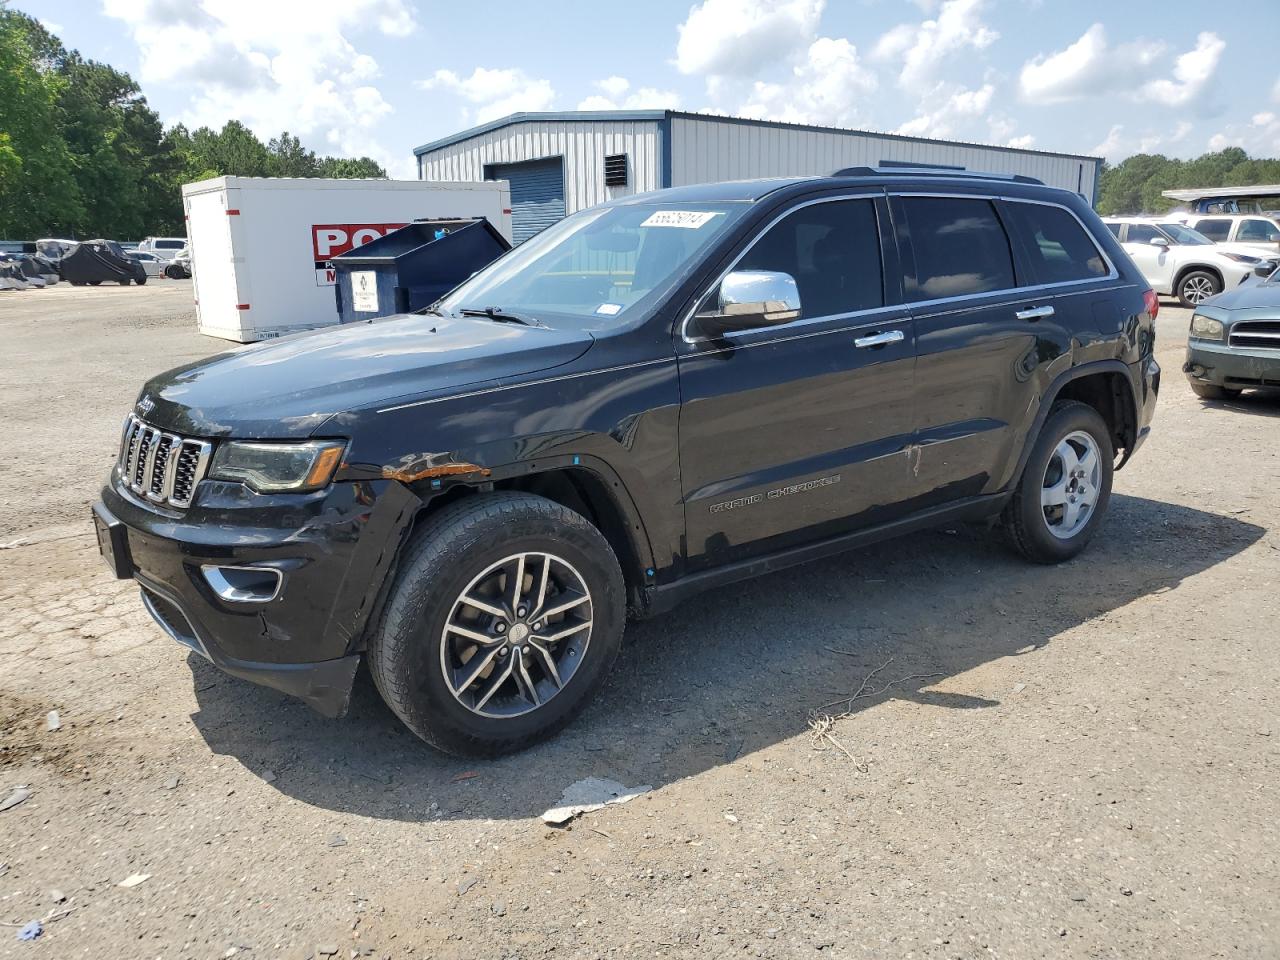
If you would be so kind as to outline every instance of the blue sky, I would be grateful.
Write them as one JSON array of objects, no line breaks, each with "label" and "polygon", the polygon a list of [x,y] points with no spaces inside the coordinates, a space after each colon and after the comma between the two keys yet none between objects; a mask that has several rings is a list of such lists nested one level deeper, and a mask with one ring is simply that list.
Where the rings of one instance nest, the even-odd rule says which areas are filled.
[{"label": "blue sky", "polygon": [[412,147],[489,119],[519,110],[670,107],[1102,155],[1113,161],[1141,150],[1185,157],[1237,143],[1256,155],[1280,156],[1280,1],[1262,0],[1244,7],[1180,0],[717,0],[629,3],[382,0],[18,0],[11,5],[39,17],[72,48],[131,72],[166,123],[219,124],[237,117],[265,138],[287,128],[320,153],[375,156],[396,176],[412,177]]}]

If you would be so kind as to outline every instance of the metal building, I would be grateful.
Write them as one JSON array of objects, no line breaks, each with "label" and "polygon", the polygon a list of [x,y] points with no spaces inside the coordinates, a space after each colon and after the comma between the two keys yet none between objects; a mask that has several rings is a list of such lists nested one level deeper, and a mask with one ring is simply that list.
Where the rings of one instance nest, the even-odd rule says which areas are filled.
[{"label": "metal building", "polygon": [[672,186],[761,177],[824,174],[843,167],[891,162],[963,167],[968,169],[1028,175],[1095,200],[1102,158],[785,123],[664,110],[517,113],[415,148],[420,179],[443,181],[506,179],[511,183],[513,240],[520,242],[565,215],[615,197]]}]

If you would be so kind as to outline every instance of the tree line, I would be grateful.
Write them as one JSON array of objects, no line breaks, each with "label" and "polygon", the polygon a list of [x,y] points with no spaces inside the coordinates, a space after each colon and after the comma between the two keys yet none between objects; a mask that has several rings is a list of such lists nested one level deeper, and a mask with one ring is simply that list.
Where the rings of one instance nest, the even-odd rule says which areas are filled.
[{"label": "tree line", "polygon": [[0,2],[0,239],[29,239],[44,237],[138,239],[146,235],[184,235],[181,185],[221,175],[296,177],[386,178],[386,171],[372,159],[318,156],[286,131],[265,144],[239,121],[231,120],[218,131],[205,126],[192,131],[180,124],[166,129],[130,75],[70,51],[35,19]]},{"label": "tree line", "polygon": [[1102,215],[1146,214],[1163,214],[1177,206],[1179,202],[1161,196],[1162,191],[1181,188],[1280,184],[1280,159],[1253,159],[1240,147],[1231,147],[1217,152],[1207,153],[1193,160],[1172,159],[1162,155],[1140,154],[1129,157],[1116,166],[1105,165],[1100,178],[1097,208]]}]

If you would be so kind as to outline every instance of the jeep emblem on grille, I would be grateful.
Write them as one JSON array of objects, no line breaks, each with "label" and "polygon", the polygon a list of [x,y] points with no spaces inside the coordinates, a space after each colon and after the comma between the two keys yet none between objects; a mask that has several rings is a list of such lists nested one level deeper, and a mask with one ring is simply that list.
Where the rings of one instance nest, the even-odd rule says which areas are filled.
[{"label": "jeep emblem on grille", "polygon": [[143,415],[150,413],[154,407],[154,400],[148,396],[144,396],[137,402],[137,408]]}]

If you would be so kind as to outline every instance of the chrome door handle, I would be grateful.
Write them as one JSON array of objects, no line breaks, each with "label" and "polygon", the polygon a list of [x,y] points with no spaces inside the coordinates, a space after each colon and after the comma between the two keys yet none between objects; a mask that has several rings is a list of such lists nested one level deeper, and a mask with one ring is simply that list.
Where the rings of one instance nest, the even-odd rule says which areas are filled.
[{"label": "chrome door handle", "polygon": [[855,338],[854,343],[855,347],[860,348],[876,347],[903,341],[905,337],[901,330],[893,330]]},{"label": "chrome door handle", "polygon": [[1055,308],[1050,305],[1046,305],[1017,311],[1015,315],[1018,320],[1030,320],[1032,321],[1053,316],[1055,313]]}]

